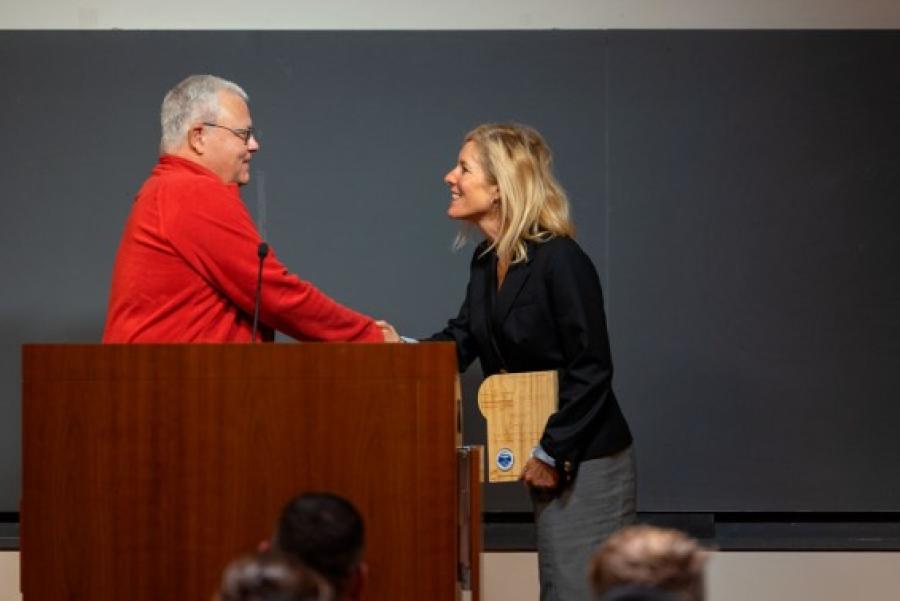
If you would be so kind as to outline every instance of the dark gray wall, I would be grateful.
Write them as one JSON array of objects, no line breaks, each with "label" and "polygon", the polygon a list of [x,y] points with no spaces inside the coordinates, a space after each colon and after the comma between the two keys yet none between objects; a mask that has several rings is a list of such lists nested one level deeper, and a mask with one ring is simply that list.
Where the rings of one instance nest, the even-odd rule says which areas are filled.
[{"label": "dark gray wall", "polygon": [[638,447],[644,473],[655,480],[645,486],[643,508],[748,511],[896,511],[900,506],[900,440],[894,432],[900,418],[896,381],[900,372],[900,239],[898,235],[900,178],[900,66],[891,56],[900,49],[897,33],[634,33],[613,36],[609,55],[610,157],[608,301],[620,370],[619,384],[634,424],[646,443]]},{"label": "dark gray wall", "polygon": [[[19,492],[19,345],[27,341],[99,341],[113,257],[132,196],[156,160],[158,106],[165,90],[190,72],[213,72],[245,85],[263,141],[244,200],[256,212],[264,180],[267,237],[290,268],[351,307],[391,320],[407,335],[428,335],[455,312],[464,292],[469,251],[449,252],[456,226],[444,216],[448,196],[441,176],[453,165],[462,133],[483,120],[517,120],[539,128],[555,150],[559,177],[571,195],[581,243],[596,263],[605,287],[619,397],[636,433],[642,511],[900,511],[900,487],[893,475],[900,451],[892,426],[900,421],[892,380],[900,367],[900,284],[897,241],[900,78],[900,34],[867,32],[0,32],[0,127],[6,143],[0,249],[7,258],[6,292],[0,303],[0,511],[16,511]],[[490,486],[488,511],[528,510],[520,486]],[[467,439],[483,440],[483,424],[469,404]],[[475,368],[465,378],[469,401],[480,377]]]}]

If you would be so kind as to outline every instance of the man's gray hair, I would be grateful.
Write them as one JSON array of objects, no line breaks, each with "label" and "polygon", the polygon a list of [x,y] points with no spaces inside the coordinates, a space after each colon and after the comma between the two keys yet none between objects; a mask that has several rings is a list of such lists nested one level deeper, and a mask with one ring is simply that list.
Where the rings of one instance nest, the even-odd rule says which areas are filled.
[{"label": "man's gray hair", "polygon": [[172,152],[183,143],[189,127],[198,121],[212,122],[217,119],[219,112],[219,91],[232,92],[248,102],[248,96],[242,88],[234,83],[212,75],[191,75],[172,88],[164,98],[161,110],[161,132],[160,153]]}]

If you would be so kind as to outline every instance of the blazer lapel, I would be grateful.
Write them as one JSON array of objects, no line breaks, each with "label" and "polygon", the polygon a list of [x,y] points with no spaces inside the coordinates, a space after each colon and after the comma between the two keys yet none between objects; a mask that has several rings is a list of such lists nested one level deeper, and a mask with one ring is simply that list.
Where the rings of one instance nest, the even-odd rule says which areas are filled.
[{"label": "blazer lapel", "polygon": [[494,309],[494,317],[497,324],[503,323],[529,277],[531,273],[531,265],[534,250],[532,244],[528,244],[528,258],[523,262],[510,266],[502,285],[497,293],[496,302]]},{"label": "blazer lapel", "polygon": [[481,356],[482,367],[486,374],[495,373],[503,369],[503,360],[493,332],[493,311],[496,301],[496,256],[492,253],[479,259],[473,272],[471,294],[474,302],[471,312],[473,333],[480,342],[485,356]]}]

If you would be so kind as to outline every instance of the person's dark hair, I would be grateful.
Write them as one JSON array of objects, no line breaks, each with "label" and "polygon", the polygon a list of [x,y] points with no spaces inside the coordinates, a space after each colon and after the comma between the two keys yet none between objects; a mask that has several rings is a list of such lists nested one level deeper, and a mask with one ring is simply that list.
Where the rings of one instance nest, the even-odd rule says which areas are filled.
[{"label": "person's dark hair", "polygon": [[364,548],[364,529],[362,517],[353,505],[342,497],[329,493],[303,493],[289,501],[283,509],[276,529],[273,545],[279,551],[295,558],[324,576],[340,594],[343,589],[348,577],[361,562]]},{"label": "person's dark hair", "polygon": [[301,564],[287,557],[272,553],[266,553],[252,556],[245,556],[231,563],[223,573],[221,585],[217,601],[330,601],[334,598],[332,588],[324,578]]}]

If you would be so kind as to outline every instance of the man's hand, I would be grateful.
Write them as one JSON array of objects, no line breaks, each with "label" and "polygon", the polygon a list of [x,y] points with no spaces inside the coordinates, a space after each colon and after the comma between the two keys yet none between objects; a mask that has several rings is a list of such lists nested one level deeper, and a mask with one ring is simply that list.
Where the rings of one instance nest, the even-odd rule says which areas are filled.
[{"label": "man's hand", "polygon": [[558,474],[554,468],[531,456],[524,467],[521,479],[527,486],[537,489],[553,489],[557,487],[559,480]]},{"label": "man's hand", "polygon": [[380,329],[384,338],[384,342],[391,343],[397,343],[401,341],[398,333],[394,327],[386,321],[382,320],[376,320],[375,322],[376,326]]}]

